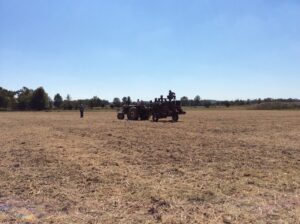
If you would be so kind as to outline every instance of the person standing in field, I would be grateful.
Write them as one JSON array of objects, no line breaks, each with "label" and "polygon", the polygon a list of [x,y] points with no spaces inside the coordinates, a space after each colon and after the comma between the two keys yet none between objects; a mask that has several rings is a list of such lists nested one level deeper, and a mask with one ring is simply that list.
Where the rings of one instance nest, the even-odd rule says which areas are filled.
[{"label": "person standing in field", "polygon": [[80,112],[80,118],[83,118],[84,116],[84,108],[83,104],[80,104],[79,108]]}]

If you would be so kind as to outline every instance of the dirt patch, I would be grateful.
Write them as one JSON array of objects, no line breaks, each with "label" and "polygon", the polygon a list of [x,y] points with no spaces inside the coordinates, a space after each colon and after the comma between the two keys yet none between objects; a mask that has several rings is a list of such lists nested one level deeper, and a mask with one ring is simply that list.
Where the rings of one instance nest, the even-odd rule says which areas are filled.
[{"label": "dirt patch", "polygon": [[87,112],[84,119],[79,119],[78,112],[50,113],[0,113],[0,223],[7,223],[300,223],[300,217],[300,147],[300,111],[206,111],[191,111],[177,123],[165,122],[132,122],[116,120],[116,113]]}]

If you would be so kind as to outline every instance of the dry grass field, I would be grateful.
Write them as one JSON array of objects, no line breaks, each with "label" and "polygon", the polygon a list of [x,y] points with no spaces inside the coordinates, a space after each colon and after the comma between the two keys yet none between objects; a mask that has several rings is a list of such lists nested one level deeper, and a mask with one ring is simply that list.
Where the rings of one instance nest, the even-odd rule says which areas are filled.
[{"label": "dry grass field", "polygon": [[0,223],[171,223],[300,223],[300,111],[201,110],[203,111],[191,111],[177,123],[172,123],[167,120],[158,123],[118,121],[114,112],[87,112],[85,119],[79,119],[79,112],[23,112],[0,113]]}]

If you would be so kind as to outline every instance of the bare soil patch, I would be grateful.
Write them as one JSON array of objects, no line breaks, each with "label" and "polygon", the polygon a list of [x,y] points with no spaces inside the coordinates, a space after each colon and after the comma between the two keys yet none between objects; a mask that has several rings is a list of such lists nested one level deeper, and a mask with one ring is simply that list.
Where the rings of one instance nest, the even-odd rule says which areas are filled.
[{"label": "bare soil patch", "polygon": [[208,111],[191,111],[177,123],[168,122],[118,121],[114,112],[87,112],[84,119],[79,119],[79,112],[48,112],[0,113],[0,223],[7,223],[300,223],[300,111]]}]

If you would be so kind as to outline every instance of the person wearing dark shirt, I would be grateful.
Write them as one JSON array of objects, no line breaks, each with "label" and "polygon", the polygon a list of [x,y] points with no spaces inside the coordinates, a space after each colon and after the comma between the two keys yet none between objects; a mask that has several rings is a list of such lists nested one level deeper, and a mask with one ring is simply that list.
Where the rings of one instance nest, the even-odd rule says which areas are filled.
[{"label": "person wearing dark shirt", "polygon": [[82,104],[79,106],[80,114],[80,118],[83,118],[84,116],[84,106]]}]

